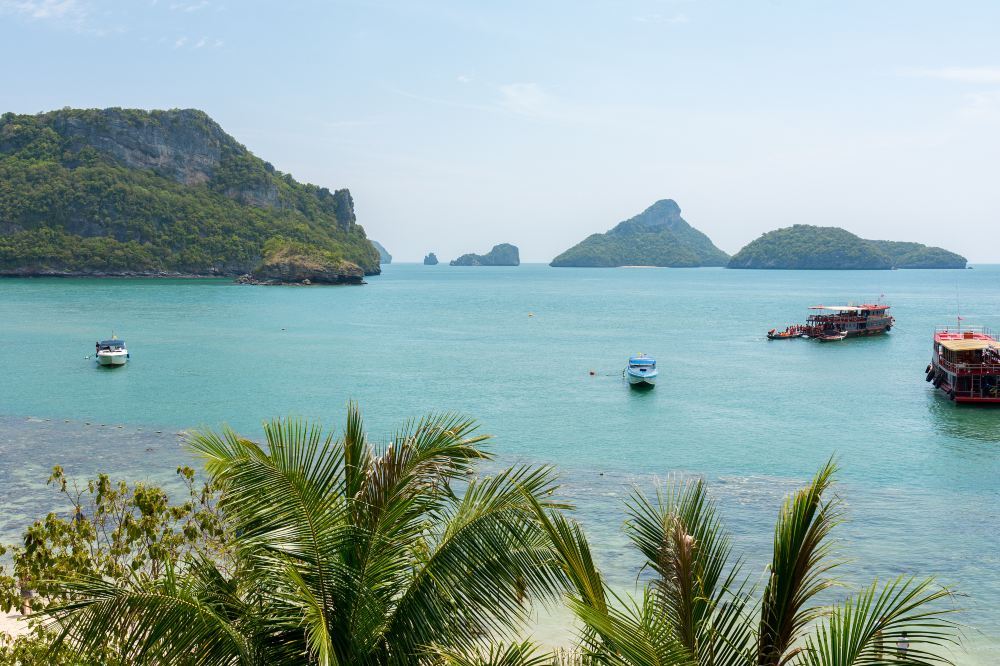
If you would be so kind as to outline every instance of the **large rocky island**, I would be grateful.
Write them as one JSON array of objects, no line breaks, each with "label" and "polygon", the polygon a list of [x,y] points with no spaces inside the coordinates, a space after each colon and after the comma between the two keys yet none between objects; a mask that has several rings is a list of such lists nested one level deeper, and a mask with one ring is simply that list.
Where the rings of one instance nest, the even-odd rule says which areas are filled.
[{"label": "large rocky island", "polygon": [[465,254],[450,262],[450,266],[517,266],[520,264],[519,257],[519,252],[517,247],[508,243],[503,243],[494,246],[491,251],[484,255],[471,254]]},{"label": "large rocky island", "polygon": [[636,265],[670,267],[724,266],[730,257],[715,246],[707,236],[690,225],[681,217],[679,205],[672,198],[658,201],[638,215],[622,222],[606,233],[592,235],[555,258],[550,265],[556,267],[611,267]]},{"label": "large rocky island", "polygon": [[234,276],[250,273],[253,280],[340,283],[361,283],[364,276],[379,273],[379,253],[356,222],[351,192],[300,183],[249,152],[206,114],[196,110],[149,111],[115,108],[100,110],[64,110],[32,115],[0,115],[0,275],[31,276],[199,275]]},{"label": "large rocky island", "polygon": [[434,252],[429,252],[423,260],[423,265],[438,265],[439,261]]},{"label": "large rocky island", "polygon": [[766,233],[743,248],[729,261],[728,268],[771,269],[813,269],[846,270],[857,269],[884,270],[896,268],[965,268],[967,263],[964,257],[937,247],[929,247],[918,243],[865,240],[839,227],[823,227],[808,225],[796,225]]}]

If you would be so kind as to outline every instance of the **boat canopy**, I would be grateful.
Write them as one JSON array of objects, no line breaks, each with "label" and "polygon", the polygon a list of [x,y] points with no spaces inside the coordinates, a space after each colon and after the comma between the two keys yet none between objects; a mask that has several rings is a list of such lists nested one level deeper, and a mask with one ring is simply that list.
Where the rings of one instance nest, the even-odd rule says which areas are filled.
[{"label": "boat canopy", "polygon": [[992,340],[979,338],[973,338],[969,339],[943,339],[938,342],[946,349],[953,352],[981,350],[991,346],[996,343]]},{"label": "boat canopy", "polygon": [[125,341],[120,339],[113,339],[111,340],[103,340],[99,342],[99,345],[103,347],[105,346],[110,347],[125,347]]},{"label": "boat canopy", "polygon": [[628,360],[630,365],[641,366],[652,366],[656,363],[654,359],[647,357],[632,357]]},{"label": "boat canopy", "polygon": [[887,310],[891,306],[876,304],[864,304],[860,305],[825,306],[824,305],[810,306],[810,310],[823,310],[841,312],[856,312],[866,310]]}]

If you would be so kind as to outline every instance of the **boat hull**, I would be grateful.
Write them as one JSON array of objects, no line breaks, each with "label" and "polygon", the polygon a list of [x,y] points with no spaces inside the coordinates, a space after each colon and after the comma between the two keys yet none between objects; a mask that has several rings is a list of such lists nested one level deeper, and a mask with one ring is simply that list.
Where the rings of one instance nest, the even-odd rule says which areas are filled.
[{"label": "boat hull", "polygon": [[626,379],[631,387],[640,388],[651,388],[655,386],[658,372],[654,370],[650,373],[642,374],[635,374],[630,371],[626,371]]},{"label": "boat hull", "polygon": [[98,364],[105,367],[114,367],[124,365],[128,362],[128,356],[127,352],[113,352],[111,353],[98,353],[96,359]]}]

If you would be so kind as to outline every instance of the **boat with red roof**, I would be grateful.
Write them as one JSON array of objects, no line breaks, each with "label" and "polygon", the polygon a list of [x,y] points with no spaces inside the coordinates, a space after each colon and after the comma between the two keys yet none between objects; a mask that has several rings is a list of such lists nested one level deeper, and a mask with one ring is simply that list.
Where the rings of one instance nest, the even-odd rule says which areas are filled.
[{"label": "boat with red roof", "polygon": [[983,327],[963,327],[960,320],[957,327],[939,326],[935,332],[931,363],[925,369],[926,379],[957,403],[984,404],[1000,404],[1000,344],[992,331]]},{"label": "boat with red roof", "polygon": [[817,311],[809,315],[806,323],[788,326],[783,333],[777,333],[774,328],[768,332],[768,339],[784,339],[795,336],[813,338],[823,341],[835,341],[850,337],[877,335],[890,331],[894,323],[894,318],[888,314],[890,305],[878,303],[856,304],[831,306],[823,305],[810,306],[810,310]]}]

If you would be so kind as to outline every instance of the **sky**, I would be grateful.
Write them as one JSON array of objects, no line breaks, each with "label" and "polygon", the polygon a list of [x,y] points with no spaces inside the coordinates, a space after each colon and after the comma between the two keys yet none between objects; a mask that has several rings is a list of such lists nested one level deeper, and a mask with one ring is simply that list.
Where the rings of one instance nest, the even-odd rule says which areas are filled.
[{"label": "sky", "polygon": [[416,261],[432,250],[443,260],[508,241],[520,247],[523,262],[545,262],[593,232],[602,232],[660,199],[675,199],[685,219],[730,254],[768,230],[800,223],[841,226],[864,237],[922,242],[961,252],[973,262],[1000,262],[1000,3],[990,0],[957,2],[820,0],[534,0],[528,1],[358,0],[0,0],[0,112],[34,113],[65,107],[200,108],[254,153],[302,181],[352,190],[358,221],[400,261]]}]

